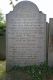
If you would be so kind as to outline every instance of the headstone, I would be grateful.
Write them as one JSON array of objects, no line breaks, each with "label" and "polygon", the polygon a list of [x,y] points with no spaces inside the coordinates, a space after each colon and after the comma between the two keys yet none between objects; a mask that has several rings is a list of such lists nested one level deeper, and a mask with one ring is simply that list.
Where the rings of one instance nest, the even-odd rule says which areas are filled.
[{"label": "headstone", "polygon": [[15,7],[13,11],[8,14],[7,15],[7,19],[6,17],[7,21],[7,25],[6,38],[6,51],[7,65],[8,69],[10,66],[10,68],[15,65],[24,66],[30,65],[43,63],[46,59],[46,15],[44,14],[40,11],[39,10],[37,6],[33,3],[29,1],[22,1],[18,3]]},{"label": "headstone", "polygon": [[53,18],[50,18],[49,23],[49,43],[48,56],[48,62],[49,66],[53,66]]}]

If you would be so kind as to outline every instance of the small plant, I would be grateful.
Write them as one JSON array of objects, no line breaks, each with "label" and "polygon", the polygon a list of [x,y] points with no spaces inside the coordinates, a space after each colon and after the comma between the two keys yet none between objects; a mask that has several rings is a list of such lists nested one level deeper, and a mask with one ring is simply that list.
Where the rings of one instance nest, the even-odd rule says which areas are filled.
[{"label": "small plant", "polygon": [[17,65],[12,68],[11,70],[16,70],[14,71],[20,70],[26,73],[32,77],[32,80],[43,80],[47,78],[47,76],[53,74],[53,68],[50,68],[46,62],[42,63],[44,64],[37,65],[33,65],[29,66],[21,67]]}]

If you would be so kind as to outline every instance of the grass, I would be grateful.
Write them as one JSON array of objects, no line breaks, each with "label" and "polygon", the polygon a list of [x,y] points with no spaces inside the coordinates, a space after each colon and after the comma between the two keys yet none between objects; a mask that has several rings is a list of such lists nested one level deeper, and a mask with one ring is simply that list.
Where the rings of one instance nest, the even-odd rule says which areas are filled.
[{"label": "grass", "polygon": [[[20,67],[17,65],[13,67],[9,72],[7,72],[7,78],[9,78],[10,77],[10,79],[9,80],[53,80],[53,67],[51,68],[46,63],[41,64],[38,66],[38,65],[32,65],[32,66]],[[6,61],[0,61],[0,80],[5,80],[5,75],[6,75]],[[51,78],[52,77],[52,79]],[[21,76],[21,77],[20,77]],[[47,79],[46,78],[47,78]],[[8,80],[8,79],[7,80]]]},{"label": "grass", "polygon": [[[32,78],[30,80],[53,80],[53,79],[49,79],[47,78],[53,76],[53,68],[51,68],[46,64],[48,63],[45,63],[41,64],[39,66],[37,65],[28,66],[24,67],[20,67],[17,65],[12,68],[9,72],[10,72],[10,74],[17,75],[18,77],[19,73],[22,73],[22,77],[24,74],[24,77],[26,73],[28,75]],[[19,78],[18,80],[20,80]],[[26,79],[28,80],[30,79]],[[13,73],[14,73],[15,74],[13,74]],[[24,79],[23,78],[23,80],[24,80]]]},{"label": "grass", "polygon": [[0,61],[0,80],[3,80],[4,76],[5,78],[6,70],[6,62],[4,61]]}]

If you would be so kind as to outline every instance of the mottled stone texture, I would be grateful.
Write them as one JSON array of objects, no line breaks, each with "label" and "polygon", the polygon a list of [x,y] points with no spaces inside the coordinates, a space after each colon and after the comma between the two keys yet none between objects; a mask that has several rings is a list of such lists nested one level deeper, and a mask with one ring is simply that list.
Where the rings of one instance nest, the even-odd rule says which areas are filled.
[{"label": "mottled stone texture", "polygon": [[15,6],[15,7],[13,11],[8,14],[7,15],[7,19],[6,17],[7,21],[7,25],[6,40],[6,53],[7,63],[7,67],[16,65],[23,66],[35,64],[39,64],[45,61],[46,57],[46,15],[39,11],[38,7],[33,3],[29,1],[23,1],[19,3]]},{"label": "mottled stone texture", "polygon": [[49,23],[49,43],[48,56],[48,62],[49,66],[53,66],[53,18],[50,18]]}]

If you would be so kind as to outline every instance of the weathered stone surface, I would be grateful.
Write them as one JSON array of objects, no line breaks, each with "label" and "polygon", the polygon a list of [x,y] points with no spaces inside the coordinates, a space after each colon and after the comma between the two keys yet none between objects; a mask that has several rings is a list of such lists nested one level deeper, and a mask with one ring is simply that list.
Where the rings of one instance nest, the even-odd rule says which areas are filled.
[{"label": "weathered stone surface", "polygon": [[53,66],[53,18],[50,18],[49,25],[49,43],[48,56],[48,62],[49,66]]},{"label": "weathered stone surface", "polygon": [[39,64],[45,61],[46,57],[46,15],[39,11],[39,10],[35,4],[29,1],[23,1],[19,3],[15,6],[15,7],[13,11],[8,14],[7,15],[7,19],[6,17],[7,21],[7,25],[6,40],[7,38],[6,43],[6,54],[7,62],[7,66],[11,66],[16,65],[23,66],[35,64]]}]

